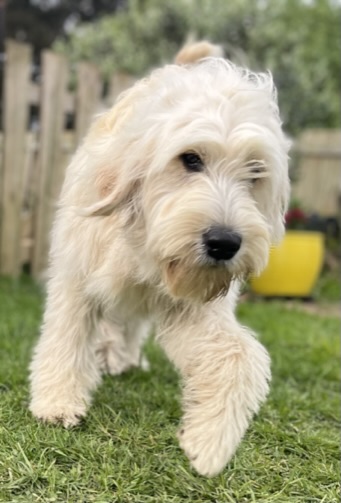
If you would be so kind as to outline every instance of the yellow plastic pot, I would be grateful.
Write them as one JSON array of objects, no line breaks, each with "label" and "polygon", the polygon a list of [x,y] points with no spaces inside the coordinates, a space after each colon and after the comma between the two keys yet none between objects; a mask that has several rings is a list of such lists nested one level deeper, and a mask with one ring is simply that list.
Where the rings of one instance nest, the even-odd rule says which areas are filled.
[{"label": "yellow plastic pot", "polygon": [[323,264],[324,248],[324,237],[322,233],[313,231],[296,231],[287,231],[285,236],[280,245],[271,249],[268,265],[259,277],[252,278],[251,283],[251,287],[254,292],[261,295],[268,296],[309,297],[318,278]]}]

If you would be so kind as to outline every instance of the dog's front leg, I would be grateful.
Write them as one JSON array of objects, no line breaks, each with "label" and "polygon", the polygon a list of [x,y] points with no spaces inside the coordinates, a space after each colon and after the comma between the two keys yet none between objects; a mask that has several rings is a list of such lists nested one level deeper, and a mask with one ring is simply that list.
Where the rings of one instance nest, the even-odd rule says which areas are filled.
[{"label": "dog's front leg", "polygon": [[96,367],[91,338],[94,332],[91,308],[82,296],[80,287],[63,278],[54,277],[48,285],[48,294],[41,335],[35,351],[31,367],[31,398],[30,409],[35,416],[45,421],[52,422],[60,422],[67,427],[77,424],[80,418],[85,415],[87,406],[90,401],[90,393],[98,383],[100,378],[99,371]]},{"label": "dog's front leg", "polygon": [[166,352],[181,372],[184,381],[183,398],[184,416],[178,435],[180,444],[196,470],[202,475],[213,476],[220,472],[233,455],[248,426],[251,418],[258,410],[268,392],[268,382],[270,378],[270,361],[267,352],[248,330],[238,324],[233,315],[215,310],[211,314],[208,310],[204,319],[200,315],[175,324],[160,337],[160,341]]}]

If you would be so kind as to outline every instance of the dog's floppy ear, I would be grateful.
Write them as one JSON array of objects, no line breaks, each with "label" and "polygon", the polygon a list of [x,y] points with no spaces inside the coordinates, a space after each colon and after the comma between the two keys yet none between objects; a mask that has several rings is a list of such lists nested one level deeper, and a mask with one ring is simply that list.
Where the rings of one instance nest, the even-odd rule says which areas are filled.
[{"label": "dog's floppy ear", "polygon": [[[280,166],[275,180],[273,180],[273,191],[271,200],[269,201],[267,211],[269,224],[270,222],[271,241],[273,245],[278,244],[283,238],[285,231],[285,215],[288,207],[290,195],[290,183],[288,173],[288,158],[286,158]],[[288,146],[289,149],[289,142],[287,142]]]},{"label": "dog's floppy ear", "polygon": [[130,166],[127,170],[127,156],[131,156],[130,140],[125,133],[126,126],[132,118],[134,105],[143,93],[147,85],[146,80],[139,82],[122,94],[113,108],[97,118],[91,127],[84,141],[84,147],[94,161],[95,167],[94,172],[90,174],[97,201],[82,210],[83,215],[91,216],[108,215],[116,208],[131,198],[132,193],[136,191],[139,184],[140,166]]},{"label": "dog's floppy ear", "polygon": [[278,244],[282,239],[284,235],[285,229],[285,214],[288,206],[289,192],[289,184],[285,180],[280,194],[278,194],[278,198],[274,203],[273,208],[274,208],[270,217],[271,231],[271,240],[274,245]]},{"label": "dog's floppy ear", "polygon": [[133,193],[135,188],[138,185],[136,181],[136,184],[126,184],[122,187],[118,187],[112,190],[109,195],[82,210],[82,215],[87,216],[102,216],[109,215],[117,208],[127,201]]},{"label": "dog's floppy ear", "polygon": [[118,158],[114,165],[110,164],[103,167],[99,167],[96,171],[94,186],[98,200],[82,210],[82,214],[86,216],[103,216],[111,214],[116,209],[124,204],[131,199],[138,186],[138,179],[130,178],[119,172],[122,166]]}]

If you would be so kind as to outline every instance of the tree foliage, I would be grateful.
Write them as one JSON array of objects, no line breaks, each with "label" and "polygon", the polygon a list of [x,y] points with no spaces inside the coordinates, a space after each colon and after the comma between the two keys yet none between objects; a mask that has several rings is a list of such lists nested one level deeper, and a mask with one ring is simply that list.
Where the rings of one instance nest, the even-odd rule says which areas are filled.
[{"label": "tree foliage", "polygon": [[105,13],[111,13],[121,8],[125,5],[125,0],[7,0],[6,5],[6,36],[30,43],[33,47],[36,54],[48,47],[54,42],[57,37],[63,35],[67,29],[69,23],[73,24],[78,20],[82,22],[90,21],[96,19]]},{"label": "tree foliage", "polygon": [[256,70],[271,70],[278,88],[280,104],[286,128],[293,134],[307,126],[337,127],[340,122],[339,88],[340,82],[340,33],[339,29],[340,13],[340,3],[329,0],[256,0],[252,2],[245,0],[174,0],[167,2],[160,0],[131,0],[128,8],[119,10],[115,15],[108,15],[92,23],[83,23],[78,26],[68,40],[59,41],[55,46],[57,50],[67,53],[74,63],[83,59],[94,61],[99,65],[104,76],[109,77],[114,71],[121,70],[140,76],[153,67],[169,62],[180,47],[191,36],[197,39],[205,38],[224,46],[226,56],[240,64],[245,64]]}]

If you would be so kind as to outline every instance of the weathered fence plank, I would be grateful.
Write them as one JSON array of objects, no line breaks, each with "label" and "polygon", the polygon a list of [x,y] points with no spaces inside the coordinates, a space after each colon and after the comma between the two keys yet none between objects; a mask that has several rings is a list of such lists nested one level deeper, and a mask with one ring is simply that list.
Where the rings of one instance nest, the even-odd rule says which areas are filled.
[{"label": "weathered fence plank", "polygon": [[339,213],[339,209],[341,189],[340,169],[341,167],[341,130],[315,129],[311,129],[303,132],[296,141],[296,152],[298,156],[298,179],[293,186],[293,196],[299,200],[303,207],[324,217],[336,217]]},{"label": "weathered fence plank", "polygon": [[38,184],[38,179],[37,164],[39,148],[39,142],[38,131],[34,130],[26,133],[26,149],[23,169],[24,173],[23,180],[22,203],[22,210],[21,217],[22,221],[21,244],[21,264],[30,264],[34,241],[33,236],[33,212],[35,201],[36,191]]},{"label": "weathered fence plank", "polygon": [[80,142],[88,128],[94,114],[100,110],[100,102],[102,90],[102,83],[98,69],[95,65],[84,62],[78,65],[77,72],[77,82],[76,105],[76,139],[78,144]]},{"label": "weathered fence plank", "polygon": [[115,102],[120,93],[124,91],[130,87],[136,82],[136,78],[130,75],[123,73],[118,73],[113,75],[110,81],[108,100],[108,106],[112,106]]},{"label": "weathered fence plank", "polygon": [[[36,83],[31,83],[29,90],[29,104],[39,106],[40,104],[40,97],[41,93],[40,84]],[[69,91],[65,93],[63,107],[65,112],[71,114],[75,112],[75,94]]]},{"label": "weathered fence plank", "polygon": [[50,230],[55,210],[55,204],[61,185],[61,172],[65,167],[61,161],[62,137],[65,121],[64,104],[68,74],[67,61],[63,56],[44,50],[42,60],[41,114],[41,123],[39,162],[39,183],[35,207],[34,242],[32,265],[33,275],[37,277],[46,268],[50,236]]},{"label": "weathered fence plank", "polygon": [[23,171],[26,143],[26,133],[28,117],[28,100],[31,64],[31,49],[28,45],[12,41],[6,41],[6,61],[4,81],[4,112],[3,125],[4,131],[2,172],[0,176],[2,192],[0,198],[1,203],[0,250],[0,272],[5,275],[18,276],[21,269],[21,252],[20,248],[21,236],[21,223],[22,193],[24,170]]}]

